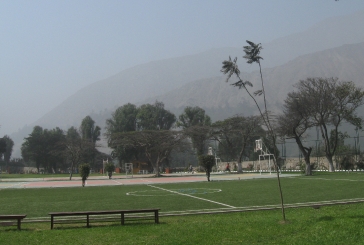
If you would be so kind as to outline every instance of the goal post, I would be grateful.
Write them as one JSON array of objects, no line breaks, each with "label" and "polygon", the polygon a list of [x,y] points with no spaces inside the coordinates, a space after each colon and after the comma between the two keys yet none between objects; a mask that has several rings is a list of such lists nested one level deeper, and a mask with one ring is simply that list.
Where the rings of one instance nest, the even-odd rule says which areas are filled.
[{"label": "goal post", "polygon": [[[270,175],[271,173],[271,167],[272,169],[271,163],[271,159],[275,158],[274,155],[275,154],[271,154],[266,146],[263,144],[262,139],[259,139],[255,141],[255,147],[254,152],[256,152],[260,151],[259,158],[260,175],[261,173],[262,175],[262,168],[261,159],[266,160],[266,157],[268,157],[268,160],[267,165]],[[263,148],[264,146],[264,150]]]}]

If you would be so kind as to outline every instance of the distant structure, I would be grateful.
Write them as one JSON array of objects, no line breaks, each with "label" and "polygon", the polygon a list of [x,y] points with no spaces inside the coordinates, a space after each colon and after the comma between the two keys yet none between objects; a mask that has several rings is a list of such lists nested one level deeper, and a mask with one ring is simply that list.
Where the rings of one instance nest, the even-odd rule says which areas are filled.
[{"label": "distant structure", "polygon": [[212,148],[213,147],[209,147],[208,150],[208,155],[213,155]]},{"label": "distant structure", "polygon": [[105,160],[103,160],[103,166],[102,173],[106,172],[105,171],[105,165],[108,164],[108,158]]}]

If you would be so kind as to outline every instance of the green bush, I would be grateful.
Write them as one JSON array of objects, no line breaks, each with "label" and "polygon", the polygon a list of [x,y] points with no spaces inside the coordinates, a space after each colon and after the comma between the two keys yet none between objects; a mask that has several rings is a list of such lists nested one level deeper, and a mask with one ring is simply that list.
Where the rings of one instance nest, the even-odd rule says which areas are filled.
[{"label": "green bush", "polygon": [[114,172],[115,170],[115,165],[112,163],[107,163],[105,166],[105,172]]},{"label": "green bush", "polygon": [[115,165],[112,163],[108,163],[106,164],[105,165],[105,172],[107,172],[110,180],[110,177],[111,179],[112,174],[115,170]]},{"label": "green bush", "polygon": [[211,155],[200,155],[199,158],[199,165],[205,169],[206,175],[207,176],[207,180],[210,181],[210,174],[212,170],[212,168],[215,164],[215,157]]},{"label": "green bush", "polygon": [[352,170],[354,169],[354,165],[353,160],[351,157],[345,156],[340,164],[342,169],[347,170]]},{"label": "green bush", "polygon": [[88,177],[90,173],[90,171],[91,169],[89,164],[85,163],[84,164],[80,164],[79,167],[79,172],[81,176],[82,180],[82,184],[83,188],[85,186],[85,182]]},{"label": "green bush", "polygon": [[[304,161],[300,161],[299,164],[300,171],[303,173],[306,173],[306,163]],[[315,162],[310,164],[311,170],[312,171],[316,169],[317,169],[317,163]]]},{"label": "green bush", "polygon": [[360,170],[364,169],[364,161],[362,160],[360,160],[360,161],[356,163],[357,170],[358,169],[362,169]]}]

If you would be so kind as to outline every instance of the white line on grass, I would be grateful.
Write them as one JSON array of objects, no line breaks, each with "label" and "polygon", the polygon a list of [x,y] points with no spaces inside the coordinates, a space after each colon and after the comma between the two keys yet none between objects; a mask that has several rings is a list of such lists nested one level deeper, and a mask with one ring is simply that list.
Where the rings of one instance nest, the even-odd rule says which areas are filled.
[{"label": "white line on grass", "polygon": [[291,178],[303,179],[308,180],[329,180],[342,181],[346,181],[359,182],[363,182],[364,180],[360,180],[344,179],[334,179],[318,178],[308,178],[292,177],[288,177]]},{"label": "white line on grass", "polygon": [[148,186],[162,190],[176,194],[177,194],[190,197],[205,201],[221,205],[226,206],[230,208],[235,208],[234,206],[226,205],[228,204],[221,203],[206,199],[194,196],[187,194],[182,193],[174,191],[173,191],[159,187],[151,185],[148,185]]},{"label": "white line on grass", "polygon": [[119,185],[123,185],[124,184],[116,179],[112,179],[113,182],[115,182]]}]

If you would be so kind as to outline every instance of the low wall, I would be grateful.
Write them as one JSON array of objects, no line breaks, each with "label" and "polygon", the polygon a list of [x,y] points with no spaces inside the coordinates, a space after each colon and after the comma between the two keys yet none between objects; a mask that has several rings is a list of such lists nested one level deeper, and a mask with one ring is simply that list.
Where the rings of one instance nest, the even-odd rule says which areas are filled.
[{"label": "low wall", "polygon": [[[245,169],[258,171],[256,170],[269,170],[269,166],[273,169],[274,165],[272,158],[269,165],[269,160],[253,161],[246,161],[242,162],[242,168]],[[300,170],[300,162],[304,164],[304,160],[299,158],[287,158],[284,160],[279,160],[284,162],[281,163],[282,169],[291,170]],[[328,169],[329,165],[327,160],[326,157],[318,157],[320,158],[313,157],[315,158],[311,158],[311,164],[319,162],[316,165],[318,170],[324,170]],[[229,165],[231,171],[233,171],[238,168],[236,167],[238,166],[236,161],[231,161],[233,162],[219,162],[217,165],[217,171],[225,171],[228,165]],[[335,166],[335,162],[334,160],[334,164]]]}]

